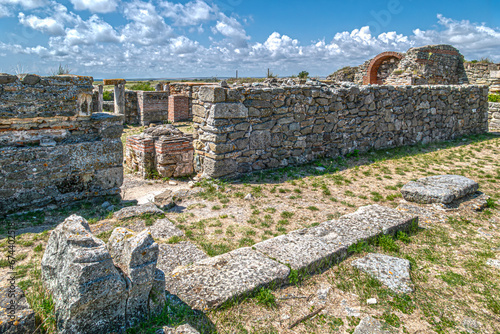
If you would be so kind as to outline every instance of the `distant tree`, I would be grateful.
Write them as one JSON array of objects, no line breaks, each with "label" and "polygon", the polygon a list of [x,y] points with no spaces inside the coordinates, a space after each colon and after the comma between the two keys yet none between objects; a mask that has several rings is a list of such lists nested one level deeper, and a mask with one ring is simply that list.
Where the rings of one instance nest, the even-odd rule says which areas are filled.
[{"label": "distant tree", "polygon": [[301,71],[298,75],[299,78],[301,79],[305,79],[309,76],[309,72],[305,71]]}]

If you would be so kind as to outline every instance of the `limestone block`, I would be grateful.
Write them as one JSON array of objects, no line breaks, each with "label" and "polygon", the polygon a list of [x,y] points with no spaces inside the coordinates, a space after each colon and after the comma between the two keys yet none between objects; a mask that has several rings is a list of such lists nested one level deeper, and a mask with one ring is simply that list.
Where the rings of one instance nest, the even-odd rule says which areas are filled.
[{"label": "limestone block", "polygon": [[9,334],[17,334],[34,333],[36,328],[35,323],[35,312],[30,308],[23,291],[18,287],[14,285],[12,289],[10,286],[0,287],[0,333]]},{"label": "limestone block", "polygon": [[391,331],[385,329],[385,328],[379,321],[375,319],[370,316],[365,316],[356,327],[353,333],[354,334],[391,334]]},{"label": "limestone block", "polygon": [[185,235],[183,231],[177,228],[170,220],[165,218],[166,219],[160,219],[155,222],[149,229],[154,239],[169,239],[175,236],[178,237],[182,237]]},{"label": "limestone block", "polygon": [[145,204],[136,206],[126,207],[114,213],[113,217],[117,219],[124,219],[139,216],[146,213],[151,214],[163,214],[164,212],[151,203],[147,203]]},{"label": "limestone block", "polygon": [[364,257],[351,262],[353,266],[371,275],[375,278],[380,281],[390,289],[397,293],[410,293],[413,291],[410,273],[410,262],[407,260],[389,256],[382,254],[375,254],[371,253]]},{"label": "limestone block", "polygon": [[465,177],[456,175],[440,175],[423,178],[416,181],[407,183],[401,190],[404,199],[411,202],[415,202],[424,204],[435,203],[439,203],[448,204],[467,195],[475,193],[478,189],[478,184],[474,181]]},{"label": "limestone block", "polygon": [[4,73],[0,73],[0,84],[7,84],[15,82],[18,80],[17,76],[13,75],[11,75]]},{"label": "limestone block", "polygon": [[203,102],[208,102],[215,103],[224,102],[226,99],[226,91],[223,87],[203,86],[205,87],[200,87],[200,89],[198,93],[198,99]]},{"label": "limestone block", "polygon": [[125,328],[125,311],[128,295],[126,282],[115,266],[104,242],[92,236],[88,223],[83,218],[72,215],[54,229],[51,234],[41,263],[42,271],[42,278],[47,288],[53,293],[57,317],[58,332],[63,334],[78,333],[106,333],[114,331],[122,333]]},{"label": "limestone block", "polygon": [[[116,266],[122,270],[127,280],[128,292],[128,298],[126,308],[126,318],[127,326],[131,327],[144,320],[149,314],[150,295],[156,275],[156,266],[159,248],[149,231],[145,230],[137,234],[123,228],[119,227],[113,231],[108,243],[108,248]],[[154,304],[159,303],[156,300]]]},{"label": "limestone block", "polygon": [[18,77],[20,81],[24,84],[30,85],[34,85],[40,82],[41,81],[41,77],[37,75],[33,74],[19,74]]},{"label": "limestone block", "polygon": [[192,264],[197,261],[208,258],[206,254],[194,244],[189,241],[183,241],[176,244],[162,244],[160,245],[158,262],[157,267],[166,273],[167,280],[172,280],[171,272],[176,268],[180,266],[187,266]]},{"label": "limestone block", "polygon": [[196,262],[191,265],[176,268],[171,274],[171,278],[167,279],[166,288],[169,292],[177,296],[193,308],[201,310],[214,309],[231,299],[237,298],[256,289],[261,286],[266,286],[283,283],[289,275],[290,269],[286,266],[274,261],[250,248],[241,248],[231,252],[211,258],[204,259]]},{"label": "limestone block", "polygon": [[165,273],[161,270],[157,268],[155,272],[154,278],[150,294],[149,295],[149,310],[150,314],[157,314],[155,315],[161,314],[164,308],[166,303],[165,286]]},{"label": "limestone block", "polygon": [[210,108],[209,115],[209,119],[227,119],[244,118],[248,118],[248,108],[241,103],[219,103],[214,105]]}]

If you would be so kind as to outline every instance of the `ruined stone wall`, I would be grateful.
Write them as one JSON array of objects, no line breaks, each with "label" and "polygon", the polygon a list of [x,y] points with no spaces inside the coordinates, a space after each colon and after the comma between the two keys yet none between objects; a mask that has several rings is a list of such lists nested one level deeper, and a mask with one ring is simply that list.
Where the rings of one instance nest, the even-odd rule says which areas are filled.
[{"label": "ruined stone wall", "polygon": [[421,47],[409,49],[400,62],[395,70],[383,83],[390,85],[436,85],[449,84],[454,85],[468,83],[463,61],[463,57],[458,50],[449,45],[430,45]]},{"label": "ruined stone wall", "polygon": [[136,91],[130,90],[126,90],[125,93],[125,123],[130,124],[140,124],[140,116],[138,102],[138,92]]},{"label": "ruined stone wall", "polygon": [[490,128],[495,129],[500,129],[500,103],[496,102],[490,102],[489,105],[489,114],[488,119]]},{"label": "ruined stone wall", "polygon": [[305,163],[321,156],[333,156],[344,155],[355,150],[361,151],[446,140],[462,135],[486,132],[488,115],[487,86],[369,86],[345,88],[300,86],[275,88],[244,88],[225,89],[218,87],[202,87],[193,97],[193,119],[196,131],[194,144],[197,162],[206,176],[217,177],[235,176],[239,174],[265,169]]},{"label": "ruined stone wall", "polygon": [[122,131],[122,118],[104,113],[93,113],[92,104],[93,78],[69,75],[48,77],[41,77],[34,75],[14,75],[0,74],[0,215],[20,208],[39,207],[52,203],[61,203],[89,197],[118,194],[123,178],[123,153],[120,138]]},{"label": "ruined stone wall", "polygon": [[470,84],[490,85],[493,79],[491,75],[491,71],[500,71],[500,64],[480,63],[466,63],[464,64],[468,79]]}]

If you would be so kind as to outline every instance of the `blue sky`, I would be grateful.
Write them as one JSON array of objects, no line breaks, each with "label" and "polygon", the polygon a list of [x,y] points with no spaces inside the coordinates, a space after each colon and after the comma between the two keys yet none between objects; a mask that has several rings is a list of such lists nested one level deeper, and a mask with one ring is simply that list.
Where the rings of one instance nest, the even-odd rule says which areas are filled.
[{"label": "blue sky", "polygon": [[500,63],[500,8],[498,0],[459,1],[397,0],[345,1],[251,0],[191,0],[187,1],[143,0],[0,0],[0,72],[12,73],[29,72],[47,75],[60,64],[67,65],[75,74],[90,75],[97,77],[152,78],[218,76],[233,76],[237,69],[241,76],[264,76],[269,67],[273,73],[283,76],[306,70],[312,75],[325,76],[346,65],[357,65],[383,51],[405,51],[411,47],[433,44],[451,44],[458,48],[467,59],[486,57]]}]

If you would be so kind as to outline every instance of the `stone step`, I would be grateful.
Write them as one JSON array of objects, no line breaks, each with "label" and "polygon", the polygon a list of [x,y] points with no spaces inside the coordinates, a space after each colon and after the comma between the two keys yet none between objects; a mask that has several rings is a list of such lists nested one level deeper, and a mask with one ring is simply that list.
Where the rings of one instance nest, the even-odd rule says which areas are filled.
[{"label": "stone step", "polygon": [[242,296],[265,286],[275,287],[288,281],[290,269],[312,271],[319,268],[326,268],[344,259],[348,254],[348,247],[359,242],[371,239],[383,234],[394,234],[398,231],[407,231],[418,224],[418,218],[414,215],[378,205],[372,205],[360,208],[354,213],[344,216],[339,219],[325,222],[315,227],[296,231],[257,244],[250,248],[241,248],[225,254],[197,261],[191,265],[177,267],[166,277],[166,289],[192,307],[203,311],[219,307],[225,302]]}]

